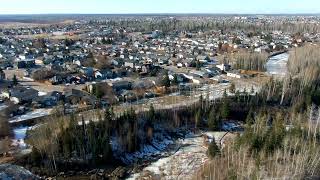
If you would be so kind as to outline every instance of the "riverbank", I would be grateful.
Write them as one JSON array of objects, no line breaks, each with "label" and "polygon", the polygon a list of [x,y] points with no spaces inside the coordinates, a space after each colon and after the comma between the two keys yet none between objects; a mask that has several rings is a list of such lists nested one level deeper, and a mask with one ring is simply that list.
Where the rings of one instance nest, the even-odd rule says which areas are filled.
[{"label": "riverbank", "polygon": [[140,172],[132,174],[127,180],[144,179],[180,179],[191,180],[193,176],[209,159],[207,155],[207,144],[206,137],[210,136],[219,141],[227,132],[204,132],[196,134],[191,133],[187,134],[184,139],[178,139],[175,143],[175,147],[168,152],[168,156],[160,158],[149,165],[143,168]]}]

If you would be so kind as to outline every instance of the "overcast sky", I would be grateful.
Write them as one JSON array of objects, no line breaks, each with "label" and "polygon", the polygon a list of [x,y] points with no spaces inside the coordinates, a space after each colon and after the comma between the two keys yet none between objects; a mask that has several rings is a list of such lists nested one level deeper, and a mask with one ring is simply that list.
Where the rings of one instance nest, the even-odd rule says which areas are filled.
[{"label": "overcast sky", "polygon": [[274,13],[320,13],[320,0],[240,0],[0,0],[0,14],[70,14],[74,13],[89,14],[120,14],[143,13],[236,13],[240,14],[249,13],[255,14]]}]

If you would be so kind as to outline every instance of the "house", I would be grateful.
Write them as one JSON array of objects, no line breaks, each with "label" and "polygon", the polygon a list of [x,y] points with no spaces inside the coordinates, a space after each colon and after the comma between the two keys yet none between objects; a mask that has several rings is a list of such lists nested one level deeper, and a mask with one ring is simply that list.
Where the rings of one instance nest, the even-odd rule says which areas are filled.
[{"label": "house", "polygon": [[161,65],[168,64],[169,63],[169,59],[171,58],[168,57],[162,56],[158,58],[158,63]]},{"label": "house", "polygon": [[117,68],[119,69],[114,69],[113,72],[114,76],[121,77],[127,76],[129,73],[128,69],[124,68]]},{"label": "house", "polygon": [[111,79],[116,77],[116,75],[111,71],[113,70],[105,69],[103,70],[100,71],[100,72],[102,75],[103,79]]},{"label": "house", "polygon": [[179,62],[178,64],[177,62],[177,67],[180,68],[184,67],[183,66],[183,64]]},{"label": "house", "polygon": [[3,99],[9,99],[10,97],[10,92],[6,89],[0,89],[0,98]]},{"label": "house", "polygon": [[62,84],[64,81],[65,80],[63,76],[59,75],[56,75],[49,80],[53,86],[54,85]]},{"label": "house", "polygon": [[56,98],[57,102],[58,101],[62,100],[63,96],[62,92],[54,91],[51,92],[46,95],[48,95]]},{"label": "house", "polygon": [[196,59],[203,63],[205,63],[209,61],[211,59],[207,56],[203,56],[199,55],[199,57],[198,55]]},{"label": "house", "polygon": [[129,101],[130,102],[138,101],[138,97],[134,92],[126,90],[124,90],[120,95],[118,98],[125,102]]},{"label": "house", "polygon": [[238,71],[233,71],[231,72],[227,72],[227,75],[228,77],[237,78],[239,79],[243,77]]},{"label": "house", "polygon": [[222,64],[220,65],[216,65],[217,69],[218,68],[222,71],[226,71],[230,70],[231,66],[232,65],[226,64]]},{"label": "house", "polygon": [[65,102],[69,103],[70,104],[76,105],[81,104],[86,105],[90,105],[95,107],[98,103],[98,101],[96,97],[91,95],[88,93],[80,90],[74,89],[70,89],[65,92]]},{"label": "house", "polygon": [[191,71],[190,74],[191,76],[199,78],[209,78],[212,76],[206,71]]},{"label": "house", "polygon": [[108,83],[108,85],[112,87],[115,91],[126,90],[131,90],[132,88],[132,83],[128,81],[123,80],[121,81],[117,81]]},{"label": "house", "polygon": [[149,73],[152,69],[153,67],[151,63],[146,63],[142,65],[141,69],[141,73],[139,74],[145,74]]},{"label": "house", "polygon": [[20,103],[27,103],[32,102],[32,100],[38,97],[38,91],[34,89],[30,88],[19,87],[15,87],[15,88],[10,90],[9,92],[10,96],[10,100],[15,103],[17,104]]},{"label": "house", "polygon": [[103,74],[98,70],[95,70],[94,75],[95,79],[102,79],[103,78]]},{"label": "house", "polygon": [[58,99],[54,96],[48,95],[44,95],[46,96],[40,96],[34,99],[33,102],[34,103],[38,104],[39,106],[43,108],[44,107],[49,107],[56,106],[58,102]]},{"label": "house", "polygon": [[169,75],[169,78],[172,82],[174,80],[174,76],[178,77],[177,78],[177,82],[180,83],[184,83],[189,82],[190,79],[186,78],[183,74],[175,74],[173,75]]},{"label": "house", "polygon": [[210,76],[215,76],[221,74],[221,70],[219,68],[215,67],[209,67],[211,68],[207,68],[204,70],[210,74]]},{"label": "house", "polygon": [[184,59],[182,60],[182,64],[186,67],[191,67],[195,62],[193,58],[186,58],[188,59]]},{"label": "house", "polygon": [[89,79],[93,78],[95,74],[94,73],[94,69],[91,67],[83,67],[80,69],[80,73],[82,73]]},{"label": "house", "polygon": [[132,62],[128,62],[127,60],[124,64],[124,67],[127,67],[134,68],[135,64]]},{"label": "house", "polygon": [[194,77],[192,80],[192,82],[196,84],[200,84],[204,83],[204,80],[202,78]]},{"label": "house", "polygon": [[153,87],[154,87],[154,85],[152,81],[147,78],[145,79],[143,79],[135,81],[132,85],[132,88],[135,89],[149,89]]},{"label": "house", "polygon": [[35,67],[35,59],[17,59],[15,62],[16,67],[20,69],[23,68],[31,68]]}]

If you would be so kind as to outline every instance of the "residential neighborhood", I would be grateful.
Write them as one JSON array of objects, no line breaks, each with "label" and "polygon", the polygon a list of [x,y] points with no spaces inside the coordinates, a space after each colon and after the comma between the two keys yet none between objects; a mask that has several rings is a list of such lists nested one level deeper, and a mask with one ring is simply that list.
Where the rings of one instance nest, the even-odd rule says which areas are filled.
[{"label": "residential neighborhood", "polygon": [[[233,167],[224,172],[220,167],[236,166],[235,159],[245,157],[238,162],[250,161],[252,166],[258,162],[265,165],[254,170],[259,176],[250,171],[250,177],[259,179],[264,175],[276,179],[280,173],[273,169],[270,174],[268,154],[281,166],[295,156],[292,143],[289,139],[294,136],[296,147],[300,142],[301,136],[316,144],[320,101],[318,52],[320,45],[320,17],[312,15],[267,15],[161,14],[123,14],[117,15],[101,14],[35,15],[26,16],[0,16],[0,176],[3,161],[6,168],[17,168],[6,163],[17,164],[43,179],[67,178],[102,179],[220,179],[210,169],[223,173],[225,179],[240,179],[247,176],[237,176],[245,170],[235,173]],[[309,151],[316,154],[310,158],[314,164],[318,146],[314,145]],[[287,168],[285,172],[292,173],[293,169]],[[301,122],[301,128],[292,128]],[[241,163],[237,169],[247,167]],[[281,155],[290,157],[279,159]],[[308,122],[302,121],[307,116]]]},{"label": "residential neighborhood", "polygon": [[[37,107],[46,108],[53,108],[59,105],[69,106],[78,104],[89,106],[93,108],[112,105],[127,101],[131,102],[150,97],[164,96],[167,92],[159,92],[159,88],[164,86],[162,79],[167,74],[170,80],[169,84],[196,84],[201,85],[208,83],[221,82],[221,75],[238,79],[248,77],[246,74],[242,74],[232,58],[225,57],[225,54],[234,54],[239,52],[260,53],[266,53],[270,55],[274,53],[285,52],[291,48],[300,46],[304,43],[318,43],[320,34],[293,34],[277,31],[270,33],[249,34],[239,30],[227,31],[190,31],[165,33],[160,30],[155,30],[151,32],[138,31],[128,28],[109,27],[101,23],[92,24],[90,20],[82,20],[69,24],[63,24],[53,27],[41,27],[5,28],[1,29],[0,60],[1,75],[0,79],[5,82],[0,91],[2,100],[9,100],[14,104],[32,109]],[[280,17],[224,17],[231,21],[239,21],[247,23],[256,23],[264,21],[284,21]],[[92,86],[98,86],[109,90],[107,94],[96,94],[92,90]],[[12,80],[15,76],[18,83],[13,85]],[[86,98],[76,100],[76,96],[86,96]],[[314,21],[314,18],[306,18],[305,21]],[[141,22],[145,19],[137,17]],[[300,17],[292,17],[292,21]]]}]

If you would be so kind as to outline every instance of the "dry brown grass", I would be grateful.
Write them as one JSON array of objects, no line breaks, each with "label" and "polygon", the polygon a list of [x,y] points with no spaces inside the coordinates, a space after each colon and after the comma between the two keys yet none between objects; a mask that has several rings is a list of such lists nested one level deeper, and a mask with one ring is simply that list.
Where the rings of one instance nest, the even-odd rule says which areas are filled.
[{"label": "dry brown grass", "polygon": [[[284,149],[278,150],[271,156],[266,155],[265,153],[261,153],[258,157],[253,157],[253,156],[248,147],[243,147],[236,151],[231,146],[227,146],[224,150],[222,156],[217,158],[213,159],[203,166],[194,179],[213,179],[217,180],[224,179],[302,179],[308,176],[316,175],[319,167],[319,162],[320,158],[319,147],[314,147],[309,144],[298,139],[286,139],[285,145]],[[298,148],[302,148],[299,151]]]},{"label": "dry brown grass", "polygon": [[25,39],[44,39],[42,38],[46,39],[59,40],[70,39],[74,40],[78,40],[81,38],[77,35],[71,35],[73,36],[67,35],[55,35],[44,33],[42,34],[26,35],[19,35],[15,36],[16,38]]},{"label": "dry brown grass", "polygon": [[[272,152],[266,148],[258,152],[253,151],[251,146],[247,144],[242,144],[239,146],[240,139],[237,138],[232,142],[226,145],[222,150],[221,156],[217,157],[213,159],[203,166],[201,170],[195,175],[194,179],[212,179],[216,180],[229,179],[292,179],[319,178],[320,174],[319,170],[320,166],[320,145],[319,141],[316,137],[319,135],[320,131],[319,129],[320,113],[315,113],[315,110],[310,110],[311,117],[309,119],[317,119],[317,123],[307,120],[308,116],[294,115],[292,121],[294,126],[289,130],[285,131],[284,139],[281,142],[279,148]],[[265,125],[265,121],[259,121],[262,123],[256,123],[253,128],[254,134],[262,134],[269,128]]]}]

